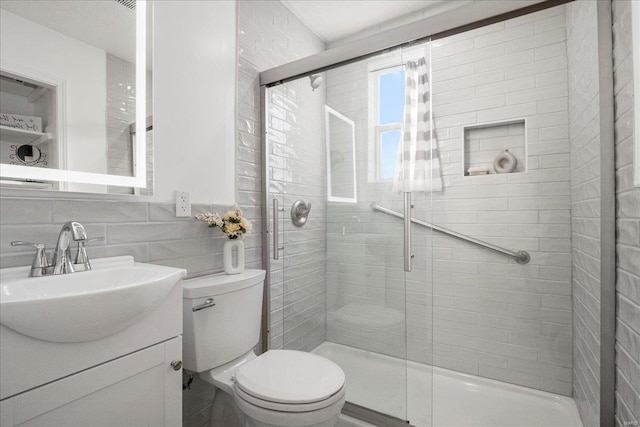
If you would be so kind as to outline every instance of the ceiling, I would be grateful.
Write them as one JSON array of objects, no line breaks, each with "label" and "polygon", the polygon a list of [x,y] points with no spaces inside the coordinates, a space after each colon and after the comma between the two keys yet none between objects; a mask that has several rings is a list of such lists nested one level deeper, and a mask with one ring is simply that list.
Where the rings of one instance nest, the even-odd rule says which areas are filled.
[{"label": "ceiling", "polygon": [[321,39],[328,44],[354,35],[364,30],[396,20],[401,20],[406,23],[441,12],[442,8],[454,8],[468,3],[468,1],[424,0],[282,0],[283,4],[293,12],[308,27]]}]

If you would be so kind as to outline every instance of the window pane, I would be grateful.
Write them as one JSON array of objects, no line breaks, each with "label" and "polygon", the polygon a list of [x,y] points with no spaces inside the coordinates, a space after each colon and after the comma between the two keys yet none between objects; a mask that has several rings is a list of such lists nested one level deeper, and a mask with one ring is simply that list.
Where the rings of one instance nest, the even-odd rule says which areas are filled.
[{"label": "window pane", "polygon": [[400,131],[390,131],[381,133],[380,138],[380,179],[384,180],[387,179],[393,179],[395,175],[398,150],[401,135]]},{"label": "window pane", "polygon": [[404,78],[405,74],[403,69],[393,72],[380,75],[379,98],[380,111],[379,112],[379,124],[383,125],[391,123],[401,123],[403,114],[404,104]]}]

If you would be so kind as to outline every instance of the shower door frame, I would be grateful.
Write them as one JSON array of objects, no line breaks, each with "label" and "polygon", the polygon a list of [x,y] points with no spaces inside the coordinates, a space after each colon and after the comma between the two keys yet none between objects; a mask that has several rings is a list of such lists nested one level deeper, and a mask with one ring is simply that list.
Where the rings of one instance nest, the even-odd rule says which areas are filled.
[{"label": "shower door frame", "polygon": [[[522,0],[518,2],[488,1],[478,2],[409,24],[389,30],[264,71],[259,74],[261,112],[260,117],[261,132],[263,192],[262,197],[262,253],[263,267],[267,270],[264,291],[261,341],[263,352],[270,349],[270,263],[271,257],[270,240],[272,225],[269,221],[269,172],[267,126],[268,88],[274,86],[374,56],[389,50],[429,40],[435,40],[520,16],[572,2],[574,0]],[[613,82],[613,52],[611,10],[611,2],[598,0],[598,45],[600,88],[601,170],[601,312],[600,385],[600,426],[615,427],[615,343],[616,303],[615,216],[615,152],[613,119],[614,115]],[[378,421],[382,427],[400,425],[376,412],[354,405],[353,412],[348,405],[344,412],[367,421]]]}]

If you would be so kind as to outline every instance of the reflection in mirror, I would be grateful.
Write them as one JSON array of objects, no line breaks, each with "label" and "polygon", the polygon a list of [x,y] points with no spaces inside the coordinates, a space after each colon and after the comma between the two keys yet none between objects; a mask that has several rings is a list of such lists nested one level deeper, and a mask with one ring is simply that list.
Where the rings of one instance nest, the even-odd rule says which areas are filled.
[{"label": "reflection in mirror", "polygon": [[347,117],[330,107],[325,105],[325,129],[327,164],[327,200],[335,202],[344,202],[357,203],[356,190],[355,140],[355,127],[354,122]]},{"label": "reflection in mirror", "polygon": [[[90,0],[30,1],[3,0],[0,5],[0,184],[4,187],[30,188],[101,193],[136,194],[151,194],[153,179],[152,135],[151,114],[151,71],[144,66],[151,63],[146,47],[148,10],[144,1]],[[143,97],[147,102],[136,103],[137,97]],[[145,138],[136,137],[139,132],[144,132]]]}]

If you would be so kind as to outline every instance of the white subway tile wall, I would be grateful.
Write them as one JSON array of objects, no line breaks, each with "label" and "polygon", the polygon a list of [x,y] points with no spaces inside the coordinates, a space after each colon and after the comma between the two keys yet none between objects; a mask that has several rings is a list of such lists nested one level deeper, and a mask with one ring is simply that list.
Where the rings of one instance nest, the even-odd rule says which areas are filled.
[{"label": "white subway tile wall", "polygon": [[[175,204],[87,199],[72,199],[56,198],[44,199],[3,197],[0,206],[2,221],[0,229],[0,264],[3,268],[30,264],[33,258],[33,251],[24,248],[17,250],[9,245],[12,240],[38,241],[46,244],[52,251],[62,224],[71,219],[81,222],[85,226],[90,237],[106,237],[104,242],[93,242],[88,245],[89,257],[96,258],[108,256],[131,255],[139,262],[148,262],[187,269],[189,276],[193,276],[222,271],[222,247],[225,237],[218,232],[208,229],[205,223],[189,218],[175,218]],[[261,268],[260,235],[254,232],[245,237],[247,268]],[[191,206],[194,213],[208,211],[226,212],[229,206],[199,205]],[[243,209],[249,219],[260,228],[260,209],[248,206]]]},{"label": "white subway tile wall", "polygon": [[[326,177],[323,121],[325,93],[323,89],[312,91],[309,78],[303,78],[269,89],[270,102],[268,109],[268,136],[271,150],[269,154],[270,200],[277,199],[283,211],[278,214],[279,228],[279,242],[284,248],[279,254],[279,260],[271,260],[271,344],[273,348],[281,348],[310,351],[325,341],[325,322],[326,194]],[[291,220],[291,207],[296,200],[301,200],[312,205],[307,221],[303,227],[296,227]]]},{"label": "white subway tile wall", "polygon": [[[280,252],[280,259],[271,263],[271,347],[310,350],[324,341],[325,315],[325,162],[323,120],[324,88],[312,91],[308,77],[270,89],[267,123],[271,150],[269,154],[270,200],[277,198],[283,210],[280,214],[280,243],[285,249]],[[240,185],[249,185],[247,193],[260,204],[262,184],[260,135],[259,72],[324,50],[324,43],[280,2],[266,1],[242,1],[238,3],[239,23],[239,133],[238,156]],[[290,207],[298,198],[313,205],[307,224],[302,228],[293,227],[290,218]]]},{"label": "white subway tile wall", "polygon": [[615,101],[615,115],[617,230],[617,301],[616,350],[616,423],[620,426],[640,423],[640,188],[633,187],[633,138],[640,125],[633,120],[634,111],[632,102],[634,86],[640,83],[633,81],[633,55],[638,54],[640,47],[632,44],[631,23],[631,1],[613,0],[614,85]]},{"label": "white subway tile wall", "polygon": [[567,39],[567,49],[569,69],[569,105],[571,157],[572,248],[573,314],[573,394],[585,427],[599,426],[600,398],[600,247],[600,149],[598,48],[597,19],[597,2],[579,1],[566,5]]},{"label": "white subway tile wall", "polygon": [[[528,250],[533,260],[525,267],[489,251],[414,226],[414,270],[407,275],[406,294],[402,266],[402,221],[371,211],[369,204],[374,201],[401,212],[400,196],[390,194],[391,183],[367,182],[368,78],[367,62],[360,62],[327,72],[327,104],[356,121],[358,184],[358,206],[330,203],[327,212],[327,340],[423,362],[565,395],[572,394],[572,349],[570,175],[567,59],[565,39],[565,6],[561,6],[435,41],[432,48],[433,68],[433,113],[440,151],[445,191],[431,196],[416,195],[414,216],[513,250]],[[522,151],[516,154],[520,163],[529,160],[527,173],[464,177],[462,126],[526,118],[528,160]],[[494,135],[493,158],[501,152],[500,135]],[[401,63],[401,52],[388,55]]]}]

